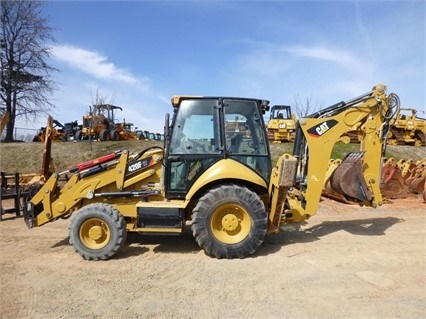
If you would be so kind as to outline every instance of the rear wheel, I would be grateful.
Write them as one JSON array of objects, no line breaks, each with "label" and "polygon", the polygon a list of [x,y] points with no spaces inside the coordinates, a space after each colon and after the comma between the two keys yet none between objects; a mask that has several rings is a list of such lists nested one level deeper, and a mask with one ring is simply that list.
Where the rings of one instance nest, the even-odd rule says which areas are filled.
[{"label": "rear wheel", "polygon": [[109,141],[110,139],[110,133],[109,131],[105,129],[106,130],[102,130],[99,135],[99,139],[102,141]]},{"label": "rear wheel", "polygon": [[121,248],[125,241],[127,233],[126,228],[126,224],[123,217],[118,210],[107,204],[91,204],[80,209],[72,220],[69,230],[70,234],[70,243],[74,248],[84,259],[91,260],[105,260],[110,258]]},{"label": "rear wheel", "polygon": [[119,133],[115,130],[111,130],[110,133],[110,137],[112,141],[117,141],[121,138],[120,137]]},{"label": "rear wheel", "polygon": [[267,230],[267,216],[264,205],[258,195],[245,187],[234,185],[226,185],[213,189],[200,198],[193,212],[193,222],[191,227],[194,236],[199,246],[205,250],[207,254],[220,258],[243,258],[255,252],[259,246],[263,243]]}]

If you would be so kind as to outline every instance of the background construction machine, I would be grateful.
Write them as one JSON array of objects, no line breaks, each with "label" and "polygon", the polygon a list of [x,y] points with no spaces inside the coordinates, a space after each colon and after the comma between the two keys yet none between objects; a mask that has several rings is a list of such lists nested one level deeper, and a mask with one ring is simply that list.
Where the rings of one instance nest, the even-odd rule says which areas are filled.
[{"label": "background construction machine", "polygon": [[[267,100],[237,98],[176,96],[171,99],[174,110],[172,121],[166,114],[164,148],[154,146],[134,154],[122,149],[91,161],[81,163],[64,172],[54,173],[25,204],[24,219],[28,227],[37,227],[58,219],[74,215],[70,225],[70,243],[84,259],[107,259],[115,255],[125,242],[127,232],[137,232],[143,234],[181,234],[189,223],[198,245],[209,255],[219,258],[242,258],[255,252],[263,242],[266,235],[279,232],[280,226],[305,220],[316,214],[326,176],[327,166],[334,144],[344,132],[358,122],[364,132],[359,152],[350,153],[333,173],[331,184],[334,190],[363,205],[375,207],[382,205],[382,197],[379,187],[384,142],[389,125],[399,106],[399,99],[394,93],[386,95],[386,86],[379,84],[370,91],[350,101],[342,102],[300,119],[297,123],[293,154],[282,154],[273,168],[263,115],[269,108]],[[227,131],[226,121],[237,118],[245,118],[246,133]],[[58,182],[61,177],[69,175],[69,180],[61,187]]]},{"label": "background construction machine", "polygon": [[75,139],[75,136],[77,132],[82,130],[82,125],[77,123],[79,122],[77,121],[74,121],[70,122],[64,123],[63,128],[65,135],[66,141],[71,141]]},{"label": "background construction machine", "polygon": [[[417,116],[417,110],[412,108],[400,108],[394,120],[390,125],[390,129],[387,138],[387,144],[392,145],[401,145],[426,146],[426,120]],[[342,137],[349,138],[350,142],[355,143],[360,143],[359,135],[360,131],[358,125],[355,125],[342,135]]]},{"label": "background construction machine", "polygon": [[35,134],[32,141],[35,142],[43,142],[43,144],[46,140],[46,137],[49,130],[49,134],[52,141],[57,142],[57,141],[62,142],[67,141],[68,137],[67,133],[66,133],[64,125],[57,120],[53,119],[49,116],[48,120],[48,124],[51,120],[52,125],[49,129],[48,125],[47,127],[41,127],[39,131]]},{"label": "background construction machine", "polygon": [[270,118],[267,125],[268,139],[269,141],[282,142],[289,142],[294,140],[296,121],[296,117],[291,111],[291,107],[286,105],[275,105],[271,107]]},{"label": "background construction machine", "polygon": [[128,123],[124,119],[122,123],[118,123],[114,125],[114,129],[119,135],[119,139],[117,140],[144,140],[145,138],[139,134],[137,134],[137,131],[133,129],[133,123]]},{"label": "background construction machine", "polygon": [[[63,124],[57,120],[52,119],[53,126],[50,130],[50,138],[55,142],[59,141],[64,142],[74,140],[77,131],[81,131],[83,125],[79,125],[77,121],[70,122]],[[32,142],[45,142],[47,134],[47,127],[41,127],[39,131],[34,136]]]},{"label": "background construction machine", "polygon": [[419,118],[417,115],[417,110],[412,108],[401,108],[400,111],[390,129],[387,140],[389,145],[405,145],[426,146],[426,119]]},{"label": "background construction machine", "polygon": [[118,141],[120,137],[119,134],[115,129],[115,125],[116,123],[114,114],[115,110],[122,110],[121,107],[108,104],[97,104],[90,107],[89,115],[83,116],[82,123],[82,129],[77,131],[75,134],[75,139],[78,140],[84,139],[85,140],[90,139],[103,141],[107,141],[111,140]]}]

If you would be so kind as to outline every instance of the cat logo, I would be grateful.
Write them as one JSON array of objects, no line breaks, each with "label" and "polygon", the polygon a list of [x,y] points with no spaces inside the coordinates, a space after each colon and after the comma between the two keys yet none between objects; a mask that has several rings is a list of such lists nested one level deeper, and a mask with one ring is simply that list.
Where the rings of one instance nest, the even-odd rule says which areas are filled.
[{"label": "cat logo", "polygon": [[329,128],[327,124],[327,122],[322,123],[319,127],[316,127],[316,132],[317,130],[318,135],[322,135],[324,133],[328,130],[329,130]]},{"label": "cat logo", "polygon": [[320,137],[328,131],[338,123],[335,119],[331,120],[325,121],[314,126],[307,130],[308,134],[313,137],[317,138]]}]

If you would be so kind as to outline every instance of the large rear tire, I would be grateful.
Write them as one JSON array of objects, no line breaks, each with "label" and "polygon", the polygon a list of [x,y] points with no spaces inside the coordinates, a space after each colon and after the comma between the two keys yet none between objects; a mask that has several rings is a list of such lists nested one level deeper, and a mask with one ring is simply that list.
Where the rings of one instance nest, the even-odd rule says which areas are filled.
[{"label": "large rear tire", "polygon": [[119,141],[120,139],[120,134],[115,130],[111,130],[110,133],[110,137],[111,141]]},{"label": "large rear tire", "polygon": [[219,258],[243,258],[254,253],[263,242],[267,231],[267,216],[264,205],[258,195],[245,187],[234,185],[225,185],[212,189],[201,197],[193,211],[191,230],[199,246],[204,249],[207,254]]},{"label": "large rear tire", "polygon": [[122,246],[125,242],[127,234],[125,220],[118,210],[107,204],[90,204],[80,209],[72,220],[69,228],[70,238],[70,243],[79,254],[86,260],[105,260],[111,258]]},{"label": "large rear tire", "polygon": [[111,137],[110,134],[111,133],[107,130],[105,129],[100,132],[99,137],[100,141],[109,141]]}]

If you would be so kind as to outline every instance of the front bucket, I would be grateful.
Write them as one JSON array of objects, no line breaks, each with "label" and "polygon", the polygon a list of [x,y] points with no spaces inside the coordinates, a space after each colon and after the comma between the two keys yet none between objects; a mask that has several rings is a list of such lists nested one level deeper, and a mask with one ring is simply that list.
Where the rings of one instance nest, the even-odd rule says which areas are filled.
[{"label": "front bucket", "polygon": [[354,152],[348,154],[339,166],[334,171],[330,178],[330,184],[333,191],[344,196],[354,200],[363,202],[372,200],[373,198],[372,194],[369,189],[364,178],[362,164],[363,166],[363,152]]}]

